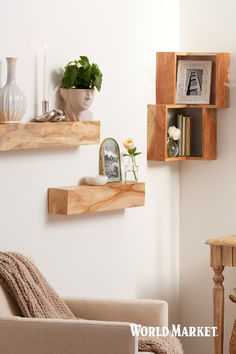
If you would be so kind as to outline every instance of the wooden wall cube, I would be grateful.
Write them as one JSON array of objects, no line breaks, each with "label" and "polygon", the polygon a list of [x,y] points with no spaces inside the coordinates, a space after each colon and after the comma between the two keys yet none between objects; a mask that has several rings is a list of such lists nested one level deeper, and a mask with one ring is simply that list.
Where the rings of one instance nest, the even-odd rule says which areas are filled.
[{"label": "wooden wall cube", "polygon": [[229,53],[189,53],[167,52],[160,52],[156,54],[156,104],[176,104],[176,86],[177,76],[178,60],[208,60],[212,61],[211,93],[209,106],[217,108],[224,108],[228,107],[228,83],[229,61],[230,57]]},{"label": "wooden wall cube", "polygon": [[[183,105],[148,105],[147,130],[147,159],[155,161],[167,161],[190,160],[216,160],[216,109],[214,108],[199,107]],[[193,154],[190,156],[178,157],[167,157],[167,135],[168,125],[177,125],[174,123],[170,124],[179,112],[191,117],[191,137]]]}]

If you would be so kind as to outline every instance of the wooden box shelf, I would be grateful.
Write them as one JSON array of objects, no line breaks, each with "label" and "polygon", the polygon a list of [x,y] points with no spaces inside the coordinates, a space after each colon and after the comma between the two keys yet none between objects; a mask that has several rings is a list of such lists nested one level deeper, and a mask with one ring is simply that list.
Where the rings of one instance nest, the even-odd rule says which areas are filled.
[{"label": "wooden box shelf", "polygon": [[[193,159],[194,160],[212,160],[216,159],[216,108],[197,107],[182,105],[148,105],[147,138],[147,150],[148,148],[147,156],[148,160],[163,161],[177,161]],[[169,126],[176,125],[176,121],[175,120],[178,112],[191,117],[191,156],[167,158],[167,131]]]},{"label": "wooden box shelf", "polygon": [[82,185],[70,187],[49,188],[48,193],[48,211],[53,214],[70,215],[83,214],[93,212],[98,212],[123,209],[127,208],[143,206],[145,202],[145,183],[140,182],[136,183],[114,182],[116,183],[108,183],[103,186],[94,186]]},{"label": "wooden box shelf", "polygon": [[156,104],[176,104],[176,91],[177,69],[179,60],[196,60],[200,61],[204,60],[208,60],[212,61],[211,93],[210,100],[210,104],[205,106],[220,108],[224,108],[228,107],[228,82],[229,60],[229,53],[189,53],[167,52],[159,52],[157,55],[156,78]]},{"label": "wooden box shelf", "polygon": [[39,123],[35,122],[29,123],[0,124],[0,151],[27,149],[38,148],[61,147],[77,146],[82,145],[99,144],[100,140],[100,121],[90,121],[88,122],[55,122]]}]

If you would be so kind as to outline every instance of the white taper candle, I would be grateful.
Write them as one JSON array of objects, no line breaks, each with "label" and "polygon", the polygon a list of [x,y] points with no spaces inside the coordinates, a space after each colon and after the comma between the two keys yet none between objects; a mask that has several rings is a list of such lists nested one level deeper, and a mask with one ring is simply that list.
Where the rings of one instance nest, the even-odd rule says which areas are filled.
[{"label": "white taper candle", "polygon": [[47,44],[45,43],[44,47],[44,51],[43,66],[43,101],[47,101]]}]

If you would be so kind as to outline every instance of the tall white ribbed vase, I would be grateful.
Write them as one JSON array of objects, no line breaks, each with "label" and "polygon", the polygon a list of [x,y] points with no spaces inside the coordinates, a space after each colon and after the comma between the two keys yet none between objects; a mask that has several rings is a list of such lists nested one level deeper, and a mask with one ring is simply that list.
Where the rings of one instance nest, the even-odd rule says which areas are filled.
[{"label": "tall white ribbed vase", "polygon": [[7,81],[4,87],[0,91],[0,123],[15,123],[21,121],[26,109],[26,99],[24,93],[17,87],[15,79],[15,74],[16,62],[17,58],[7,57]]}]

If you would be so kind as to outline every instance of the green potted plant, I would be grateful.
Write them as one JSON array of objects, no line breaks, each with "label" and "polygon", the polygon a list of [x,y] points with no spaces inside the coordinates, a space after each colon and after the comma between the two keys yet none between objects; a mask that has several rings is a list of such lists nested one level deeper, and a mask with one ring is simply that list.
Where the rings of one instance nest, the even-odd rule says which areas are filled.
[{"label": "green potted plant", "polygon": [[75,121],[87,121],[92,120],[92,112],[88,110],[93,101],[95,91],[95,87],[100,92],[102,81],[102,74],[97,64],[94,63],[90,64],[89,59],[85,56],[80,56],[80,59],[69,62],[65,67],[64,75],[62,81],[62,88],[60,89],[60,93],[64,101],[65,105],[64,109],[68,120]]}]

